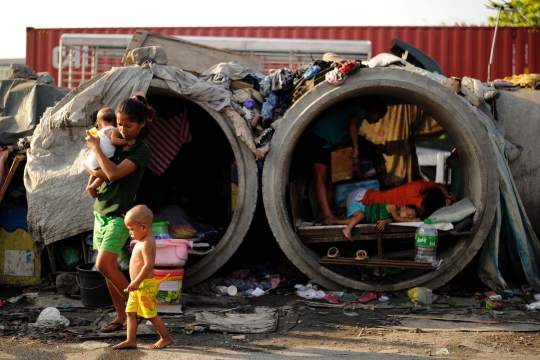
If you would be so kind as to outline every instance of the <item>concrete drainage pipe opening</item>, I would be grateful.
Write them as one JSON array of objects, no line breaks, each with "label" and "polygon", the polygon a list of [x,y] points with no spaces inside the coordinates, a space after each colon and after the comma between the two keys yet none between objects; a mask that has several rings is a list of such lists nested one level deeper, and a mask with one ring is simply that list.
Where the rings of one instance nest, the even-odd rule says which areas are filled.
[{"label": "concrete drainage pipe opening", "polygon": [[[473,109],[457,95],[439,83],[422,75],[395,68],[378,69],[363,69],[349,77],[343,85],[335,87],[327,83],[321,83],[305,95],[292,106],[276,131],[267,156],[263,173],[263,201],[271,228],[280,246],[287,256],[297,267],[314,281],[331,289],[347,287],[359,290],[390,291],[407,289],[419,285],[437,287],[451,279],[469,263],[481,247],[490,229],[496,208],[487,205],[496,204],[498,193],[498,176],[494,165],[496,161],[491,144]],[[334,243],[329,243],[322,247],[303,243],[295,230],[291,216],[289,197],[289,187],[295,155],[301,137],[309,125],[324,110],[349,98],[371,95],[381,96],[391,101],[410,103],[429,114],[444,130],[458,150],[462,169],[463,183],[463,195],[469,197],[477,207],[470,235],[453,237],[441,242],[437,257],[445,259],[443,265],[435,271],[408,270],[408,275],[396,278],[393,282],[362,280],[354,266],[322,265],[318,261]],[[360,249],[367,245],[367,241],[356,241],[352,243],[337,243],[343,248]],[[389,240],[384,240],[384,247],[396,246]]]},{"label": "concrete drainage pipe opening", "polygon": [[[199,103],[192,102],[167,89],[161,80],[153,79],[147,94],[150,102],[162,103],[165,107],[180,102],[187,110],[192,140],[182,146],[168,169],[159,177],[148,170],[139,189],[139,196],[156,208],[172,198],[192,220],[211,225],[215,229],[223,228],[224,233],[211,252],[205,255],[189,255],[183,285],[186,288],[193,286],[209,277],[230,259],[241,244],[252,222],[257,202],[258,186],[258,170],[252,153],[241,139],[237,137],[230,121],[223,115]],[[199,252],[204,252],[209,248],[193,248]],[[206,243],[208,239],[204,238],[200,242]],[[235,189],[238,195],[232,196]]]}]

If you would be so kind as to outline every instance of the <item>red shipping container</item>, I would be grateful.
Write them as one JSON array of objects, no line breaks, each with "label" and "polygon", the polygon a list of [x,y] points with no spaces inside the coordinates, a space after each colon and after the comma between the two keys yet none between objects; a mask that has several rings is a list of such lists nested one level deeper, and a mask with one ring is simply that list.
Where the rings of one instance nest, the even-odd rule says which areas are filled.
[{"label": "red shipping container", "polygon": [[[256,38],[351,40],[370,40],[372,44],[372,55],[388,52],[392,38],[397,38],[419,49],[438,62],[445,75],[460,77],[467,76],[487,81],[487,71],[494,31],[493,27],[303,27],[186,27],[164,28],[141,28],[148,31],[175,36],[247,37]],[[501,27],[498,31],[493,61],[491,79],[501,78],[515,74],[540,73],[540,27]],[[47,71],[57,78],[58,73],[58,58],[60,38],[62,34],[133,34],[138,28],[85,28],[41,29],[27,28],[27,41],[26,64],[38,72]],[[116,66],[121,64],[117,61],[109,65]]]}]

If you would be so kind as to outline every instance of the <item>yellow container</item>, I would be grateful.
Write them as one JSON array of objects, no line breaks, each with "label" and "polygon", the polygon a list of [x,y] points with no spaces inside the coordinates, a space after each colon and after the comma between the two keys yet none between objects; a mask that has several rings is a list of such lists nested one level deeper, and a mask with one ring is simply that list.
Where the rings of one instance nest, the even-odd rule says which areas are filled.
[{"label": "yellow container", "polygon": [[10,233],[3,228],[0,228],[0,284],[14,286],[27,286],[39,284],[41,268],[40,257],[34,244],[30,237],[29,233],[24,230],[19,228]]},{"label": "yellow container", "polygon": [[[184,272],[184,268],[179,268],[175,269],[154,269],[154,278],[159,282],[157,296],[156,294],[157,304],[160,305],[176,305],[180,304],[182,288],[182,284]],[[162,280],[166,277],[168,278],[163,281]]]}]

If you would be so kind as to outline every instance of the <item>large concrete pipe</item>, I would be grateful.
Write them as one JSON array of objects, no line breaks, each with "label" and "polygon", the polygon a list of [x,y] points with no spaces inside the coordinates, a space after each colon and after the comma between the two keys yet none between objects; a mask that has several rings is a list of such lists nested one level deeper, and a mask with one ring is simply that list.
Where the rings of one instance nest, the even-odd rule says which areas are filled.
[{"label": "large concrete pipe", "polygon": [[[190,287],[206,279],[222,266],[233,254],[241,244],[251,224],[257,204],[258,190],[258,170],[253,153],[236,134],[232,123],[225,115],[210,108],[203,102],[194,101],[170,89],[163,80],[153,77],[146,92],[150,99],[162,97],[165,101],[185,101],[187,110],[192,109],[196,113],[190,120],[190,127],[193,134],[196,127],[200,135],[188,144],[182,146],[180,152],[190,148],[197,150],[204,148],[201,155],[195,151],[191,151],[189,164],[197,162],[211,170],[218,168],[225,175],[215,179],[204,175],[216,173],[211,171],[202,174],[188,167],[177,169],[162,183],[170,187],[159,186],[162,182],[148,170],[146,176],[150,175],[146,188],[141,182],[139,193],[149,190],[155,190],[155,194],[172,196],[178,194],[186,197],[195,196],[200,199],[205,186],[211,186],[211,195],[219,191],[219,184],[229,185],[230,180],[226,172],[232,170],[230,161],[235,160],[238,174],[238,190],[235,210],[230,216],[231,200],[226,193],[212,203],[200,202],[204,206],[220,214],[218,222],[212,223],[209,216],[205,222],[215,227],[224,227],[224,234],[212,251],[202,257],[191,256],[185,270],[184,287]],[[53,155],[58,157],[57,163],[65,162],[65,168],[78,166],[70,171],[63,171],[69,179],[69,186],[59,177],[50,179],[47,189],[53,196],[57,196],[56,188],[62,186],[62,190],[70,200],[72,221],[67,236],[48,239],[50,243],[93,229],[92,203],[95,201],[85,194],[83,189],[88,178],[80,163],[76,163],[72,158],[85,158],[87,149],[83,139],[85,135],[84,128],[74,127],[72,131],[76,140],[72,142],[65,141],[60,145],[71,147],[68,151],[63,148],[50,147],[55,151],[47,150]],[[67,104],[76,96],[100,81],[108,74],[103,74],[83,84],[64,97],[55,107],[60,108]],[[189,178],[189,184],[198,184],[197,194],[183,192],[167,193],[175,183],[176,173],[184,179]],[[66,132],[55,129],[57,138],[66,138]],[[148,191],[143,200],[154,201],[153,193]],[[35,227],[34,232],[39,235],[41,222]],[[207,139],[218,139],[219,143],[213,143]],[[40,214],[35,214],[39,221],[44,217]],[[55,217],[54,211],[45,211]],[[54,205],[44,204],[44,208]],[[46,162],[40,158],[36,161]],[[176,157],[172,164],[180,158]],[[196,210],[201,213],[199,206]]]},{"label": "large concrete pipe", "polygon": [[[230,120],[224,115],[213,110],[201,102],[194,102],[208,113],[217,123],[225,135],[232,149],[238,169],[238,194],[236,207],[225,234],[213,250],[192,266],[187,266],[184,278],[184,287],[188,288],[206,279],[221,267],[235,252],[242,242],[252,222],[257,203],[258,191],[258,170],[253,154],[245,144],[236,134]],[[160,96],[179,97],[181,96],[168,89],[163,80],[154,78],[151,82],[147,94],[151,96]],[[209,161],[209,159],[200,159],[200,161]]]},{"label": "large concrete pipe", "polygon": [[[306,94],[291,107],[275,133],[265,163],[263,174],[263,200],[270,226],[282,250],[297,267],[314,281],[331,289],[347,287],[359,290],[390,291],[405,289],[420,285],[434,287],[440,286],[460,272],[471,260],[480,249],[491,227],[498,197],[498,179],[495,156],[486,132],[478,120],[474,109],[446,87],[428,77],[399,68],[362,69],[348,78],[342,86],[335,87],[324,81]],[[450,246],[438,249],[438,256],[444,259],[443,265],[435,271],[420,273],[414,277],[392,283],[369,283],[320,264],[321,253],[303,244],[294,229],[287,207],[287,193],[292,156],[299,139],[308,126],[323,110],[348,98],[368,95],[374,95],[390,97],[414,104],[430,114],[444,129],[458,149],[463,171],[465,195],[471,199],[477,208],[473,221],[472,234],[456,238]]]}]

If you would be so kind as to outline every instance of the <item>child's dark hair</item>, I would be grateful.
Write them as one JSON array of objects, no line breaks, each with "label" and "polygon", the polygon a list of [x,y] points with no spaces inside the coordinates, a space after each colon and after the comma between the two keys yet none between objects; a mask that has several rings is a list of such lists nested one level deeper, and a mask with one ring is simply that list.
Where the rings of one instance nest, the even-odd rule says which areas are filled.
[{"label": "child's dark hair", "polygon": [[422,203],[424,207],[424,211],[422,214],[421,218],[424,219],[430,216],[434,212],[438,209],[446,206],[446,198],[442,191],[438,188],[434,188],[429,190],[426,194],[425,198],[424,198]]},{"label": "child's dark hair", "polygon": [[[118,106],[116,110],[116,114],[123,114],[128,116],[131,120],[140,124],[144,122],[152,122],[156,117],[156,112],[154,108],[150,106],[146,97],[142,94],[138,93],[132,97],[126,99],[121,102]],[[148,133],[148,127],[144,126],[139,137],[144,138]]]},{"label": "child's dark hair", "polygon": [[116,123],[116,115],[113,109],[112,109],[108,107],[104,107],[97,113],[102,112],[103,112],[101,118],[104,121],[110,124],[111,123]]}]

